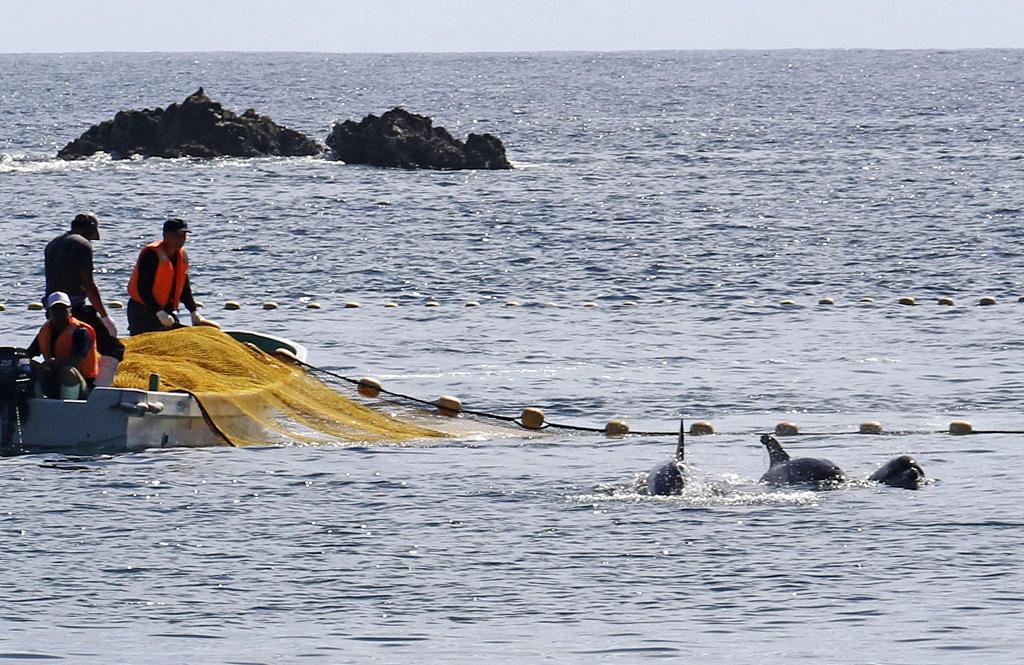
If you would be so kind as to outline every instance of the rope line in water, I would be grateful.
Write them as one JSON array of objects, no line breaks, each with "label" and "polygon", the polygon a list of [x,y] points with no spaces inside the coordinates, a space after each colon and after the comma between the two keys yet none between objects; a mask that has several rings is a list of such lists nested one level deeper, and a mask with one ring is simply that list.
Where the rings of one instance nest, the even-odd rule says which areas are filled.
[{"label": "rope line in water", "polygon": [[[960,302],[962,306],[950,296],[925,296],[926,300],[920,300],[915,296],[897,296],[889,294],[877,298],[869,296],[837,298],[830,296],[816,296],[805,294],[773,300],[746,300],[743,304],[761,306],[778,306],[788,309],[805,309],[816,304],[824,307],[863,306],[874,305],[925,306],[932,304],[945,308],[998,306],[1011,302],[1024,303],[1024,295],[1005,293],[999,296],[965,296]],[[566,302],[557,302],[537,300],[506,300],[500,302],[496,299],[470,300],[453,299],[443,302],[431,297],[418,296],[404,301],[401,305],[395,301],[376,302],[369,306],[382,306],[388,308],[407,307],[420,307],[434,308],[450,305],[471,308],[486,306],[501,307],[505,309],[535,305],[551,308],[569,308],[573,307],[621,309],[646,305],[677,304],[701,305],[697,301],[656,299],[652,300],[586,300]],[[301,301],[290,303],[285,301],[267,300],[260,301],[226,300],[220,308],[224,310],[235,311],[247,307],[256,307],[269,311],[294,307],[310,310],[328,309],[325,304],[317,301]],[[0,311],[5,311],[12,303],[25,304],[29,310],[43,310],[43,304],[37,301],[11,300],[0,304]],[[341,309],[360,309],[364,306],[358,301],[347,301],[339,305]],[[124,301],[115,299],[107,302],[108,309],[124,309]],[[197,300],[197,306],[204,308],[205,304]],[[327,305],[339,306],[336,301]],[[402,300],[407,296],[397,296]]]},{"label": "rope line in water", "polygon": [[789,438],[824,436],[842,436],[847,435],[870,436],[898,436],[944,434],[959,436],[994,434],[1024,434],[1024,431],[1016,430],[974,430],[962,433],[953,433],[946,429],[940,430],[898,430],[866,433],[858,431],[810,432],[801,432],[791,435],[781,435],[774,431],[730,432],[716,432],[711,435],[752,435],[771,434],[775,436],[785,436]]},{"label": "rope line in water", "polygon": [[[1024,435],[1024,430],[981,430],[971,428],[967,432],[952,432],[948,429],[942,430],[904,430],[865,432],[853,430],[825,432],[801,432],[784,436],[801,436],[805,437],[858,435],[865,436],[896,436],[946,434],[959,436],[1005,434]],[[526,427],[519,417],[507,416],[488,412],[462,408],[459,412],[480,418],[485,418],[514,424],[523,429],[533,431],[553,429],[592,434],[606,434],[606,428],[584,426],[547,422],[537,428]],[[358,387],[361,381],[296,359],[292,360],[312,373],[324,375]],[[438,406],[433,402],[379,387],[379,392],[394,398],[413,403],[433,409]],[[683,432],[691,436],[757,436],[766,432],[758,430],[742,432],[713,432],[698,434],[691,432]],[[675,437],[680,437],[680,431],[631,431],[622,436]],[[778,435],[778,432],[768,432]]]},{"label": "rope line in water", "polygon": [[[514,424],[521,428],[531,431],[550,429],[558,429],[584,433],[605,434],[605,428],[582,426],[548,422],[536,429],[529,428],[524,425],[519,417],[509,416],[476,410],[461,408],[459,412],[480,418],[486,418]],[[300,360],[292,360],[311,372],[328,376],[355,386],[360,385],[360,380],[345,376]],[[436,408],[436,404],[430,401],[396,392],[380,387],[378,391],[389,396],[431,408]],[[631,431],[627,435],[660,437],[665,436],[677,437],[679,432]]]}]

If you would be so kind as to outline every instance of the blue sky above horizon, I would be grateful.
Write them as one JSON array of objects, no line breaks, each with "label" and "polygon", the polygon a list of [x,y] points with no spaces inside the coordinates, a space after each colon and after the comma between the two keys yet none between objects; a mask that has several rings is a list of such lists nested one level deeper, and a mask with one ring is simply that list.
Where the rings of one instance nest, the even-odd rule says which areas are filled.
[{"label": "blue sky above horizon", "polygon": [[403,52],[688,50],[695,49],[873,48],[892,49],[1024,48],[1024,0],[514,0],[388,0],[379,3],[360,0],[266,0],[236,1],[178,0],[174,2],[141,3],[136,0],[44,0],[40,2],[2,0],[5,12],[0,28],[0,53],[38,53],[106,51],[244,51]]}]

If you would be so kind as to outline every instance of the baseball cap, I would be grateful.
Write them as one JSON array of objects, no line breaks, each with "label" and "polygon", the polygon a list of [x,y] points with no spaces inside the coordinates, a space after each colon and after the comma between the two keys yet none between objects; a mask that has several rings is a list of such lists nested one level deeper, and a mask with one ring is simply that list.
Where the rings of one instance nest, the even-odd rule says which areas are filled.
[{"label": "baseball cap", "polygon": [[90,239],[99,239],[98,222],[96,215],[90,212],[84,212],[76,215],[72,221],[72,229],[88,230],[93,232],[89,235],[94,236]]},{"label": "baseball cap", "polygon": [[185,220],[178,218],[171,218],[164,222],[163,229],[163,233],[189,233],[188,223]]},{"label": "baseball cap", "polygon": [[57,291],[49,295],[46,299],[45,306],[48,311],[52,306],[60,304],[70,308],[71,306],[71,302],[69,297],[65,292]]}]

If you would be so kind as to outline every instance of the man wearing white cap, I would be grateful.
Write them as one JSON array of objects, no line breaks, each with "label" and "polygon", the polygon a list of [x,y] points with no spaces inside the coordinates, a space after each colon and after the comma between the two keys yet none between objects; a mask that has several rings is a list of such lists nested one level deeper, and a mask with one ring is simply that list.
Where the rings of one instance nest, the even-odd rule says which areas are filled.
[{"label": "man wearing white cap", "polygon": [[71,316],[71,300],[66,293],[58,291],[51,294],[46,300],[47,320],[27,350],[29,357],[43,356],[43,363],[34,363],[34,370],[37,386],[45,396],[67,399],[82,398],[93,385],[99,369],[99,356],[96,345],[96,334],[91,326]]}]

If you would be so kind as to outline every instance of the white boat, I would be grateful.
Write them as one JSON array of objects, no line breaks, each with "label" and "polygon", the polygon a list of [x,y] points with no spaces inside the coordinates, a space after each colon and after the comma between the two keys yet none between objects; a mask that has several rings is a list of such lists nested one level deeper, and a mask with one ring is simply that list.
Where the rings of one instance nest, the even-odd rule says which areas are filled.
[{"label": "white boat", "polygon": [[[219,431],[210,416],[196,397],[186,393],[106,387],[95,387],[85,399],[47,399],[34,396],[23,349],[0,348],[0,455],[32,453],[62,453],[72,455],[87,455],[128,452],[156,448],[225,446],[231,444]],[[241,342],[252,344],[269,353],[283,349],[302,361],[306,360],[306,348],[291,341],[269,335],[247,331],[226,331]]]}]

